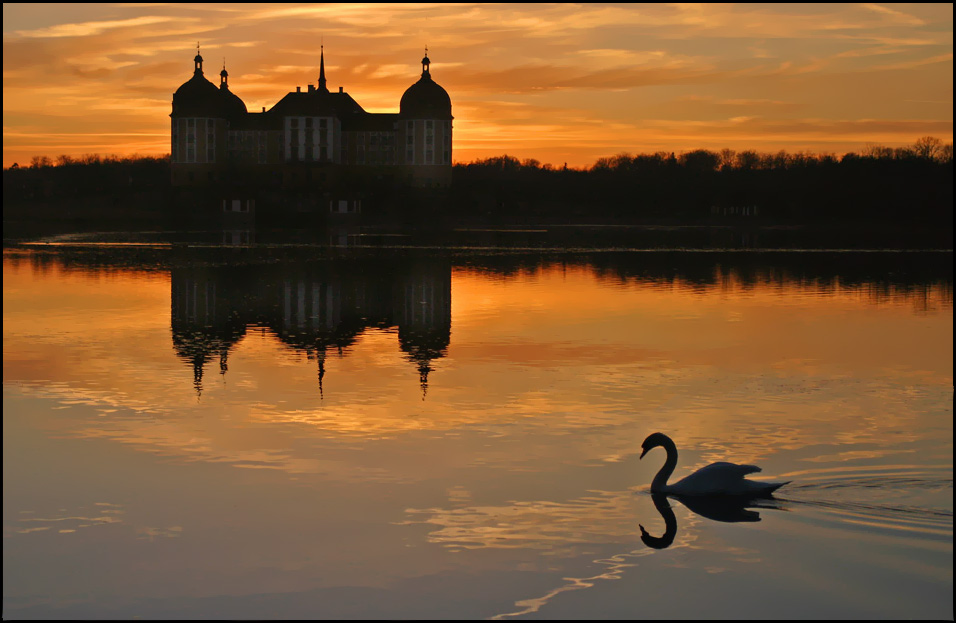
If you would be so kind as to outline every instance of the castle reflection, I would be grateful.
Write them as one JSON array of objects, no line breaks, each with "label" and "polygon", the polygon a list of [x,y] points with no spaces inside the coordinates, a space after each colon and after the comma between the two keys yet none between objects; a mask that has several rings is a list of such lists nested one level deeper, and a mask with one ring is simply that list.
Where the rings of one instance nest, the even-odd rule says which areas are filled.
[{"label": "castle reflection", "polygon": [[[327,354],[345,352],[368,329],[377,328],[396,333],[410,373],[418,372],[423,398],[427,395],[429,376],[435,360],[445,356],[450,342],[452,273],[460,286],[459,311],[467,316],[468,306],[478,300],[468,295],[474,284],[527,280],[545,283],[549,275],[581,270],[600,286],[589,295],[617,299],[621,293],[686,293],[704,300],[713,297],[783,296],[792,301],[843,299],[876,306],[906,305],[919,315],[951,311],[953,298],[952,253],[922,252],[853,253],[827,252],[726,253],[678,251],[565,253],[439,250],[399,246],[399,234],[374,236],[342,228],[327,231],[327,244],[317,244],[287,234],[274,240],[271,232],[224,231],[207,238],[196,235],[173,244],[114,245],[96,242],[4,250],[4,270],[27,266],[39,279],[62,273],[94,280],[113,275],[146,279],[170,275],[172,341],[176,356],[192,368],[196,392],[203,391],[203,379],[218,359],[220,373],[226,374],[230,356],[249,329],[272,332],[281,343],[315,362],[317,391],[322,396]],[[527,290],[531,293],[562,292],[548,299],[570,315],[579,301],[555,281],[553,290]],[[500,317],[501,326],[523,319]]]},{"label": "castle reflection", "polygon": [[449,344],[451,319],[451,264],[442,258],[403,260],[391,259],[387,261],[366,259],[243,265],[191,265],[171,269],[171,319],[173,347],[177,355],[192,366],[195,390],[201,394],[205,367],[217,359],[221,375],[227,372],[229,354],[251,327],[269,328],[283,344],[317,362],[318,388],[322,396],[326,354],[331,350],[341,354],[367,328],[397,328],[399,348],[418,371],[424,400],[433,360],[443,357]]}]

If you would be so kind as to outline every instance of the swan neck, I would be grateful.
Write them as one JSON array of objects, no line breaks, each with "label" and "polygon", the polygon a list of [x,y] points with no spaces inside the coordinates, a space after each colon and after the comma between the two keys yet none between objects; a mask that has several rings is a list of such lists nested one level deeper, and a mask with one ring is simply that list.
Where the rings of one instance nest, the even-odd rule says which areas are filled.
[{"label": "swan neck", "polygon": [[666,459],[664,464],[654,478],[651,484],[651,493],[662,492],[666,491],[668,478],[673,474],[676,467],[678,459],[678,454],[676,446],[672,440],[666,439],[661,445],[666,451]]},{"label": "swan neck", "polygon": [[676,536],[677,530],[677,522],[676,517],[667,499],[666,495],[660,494],[652,494],[652,499],[655,507],[665,521],[665,533],[660,537],[654,537],[648,534],[642,529],[641,539],[646,545],[655,549],[664,549],[670,546],[673,542]]}]

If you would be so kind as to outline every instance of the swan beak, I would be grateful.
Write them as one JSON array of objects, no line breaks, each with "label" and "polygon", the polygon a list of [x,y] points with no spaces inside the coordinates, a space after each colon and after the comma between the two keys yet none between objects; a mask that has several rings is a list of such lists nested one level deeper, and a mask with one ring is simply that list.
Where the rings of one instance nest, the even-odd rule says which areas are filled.
[{"label": "swan beak", "polygon": [[647,453],[648,449],[649,448],[643,448],[642,451],[641,456],[640,454],[639,460],[643,458],[643,456]]}]

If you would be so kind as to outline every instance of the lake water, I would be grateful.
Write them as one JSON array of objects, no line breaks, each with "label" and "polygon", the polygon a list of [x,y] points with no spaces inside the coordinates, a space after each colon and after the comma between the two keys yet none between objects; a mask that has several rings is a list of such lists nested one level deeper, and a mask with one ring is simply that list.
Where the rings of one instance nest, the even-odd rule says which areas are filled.
[{"label": "lake water", "polygon": [[[357,249],[299,244],[171,244],[129,235],[121,244],[89,236],[5,248],[3,259],[3,618],[929,618],[953,619],[953,260],[951,252],[781,252],[526,250],[497,246],[414,249],[383,242]],[[675,478],[716,460],[758,464],[756,479],[793,481],[768,500],[749,506],[708,506],[649,495],[649,483],[665,459],[661,448],[639,460],[641,440],[656,430],[671,435],[681,452]]]}]

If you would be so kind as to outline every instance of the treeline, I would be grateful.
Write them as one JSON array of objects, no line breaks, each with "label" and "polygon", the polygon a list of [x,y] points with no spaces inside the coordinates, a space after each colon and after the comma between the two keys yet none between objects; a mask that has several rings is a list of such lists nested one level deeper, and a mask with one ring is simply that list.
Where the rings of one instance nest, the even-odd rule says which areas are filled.
[{"label": "treeline", "polygon": [[766,221],[806,222],[874,220],[932,224],[952,223],[953,179],[953,146],[926,136],[905,149],[871,146],[861,152],[842,155],[776,152],[772,153],[697,150],[680,154],[664,152],[634,155],[625,153],[599,160],[588,169],[572,169],[504,156],[455,165],[453,192],[460,202],[487,214],[524,214],[531,216],[603,217],[616,220],[645,219],[704,219],[751,218]]},{"label": "treeline", "polygon": [[[856,222],[864,220],[952,227],[953,183],[953,146],[927,136],[905,148],[870,146],[860,152],[842,155],[776,152],[772,153],[696,150],[684,153],[622,154],[600,159],[588,168],[555,167],[532,159],[522,161],[507,155],[454,165],[452,187],[444,197],[442,212],[453,217],[505,219],[605,219],[609,221],[721,221],[745,219],[767,223]],[[26,211],[41,203],[69,203],[74,206],[111,204],[117,211],[125,206],[163,212],[175,196],[171,186],[169,157],[124,157],[92,155],[74,159],[69,157],[34,157],[28,166],[3,170],[4,215],[12,205]],[[396,188],[384,195],[406,195]]]},{"label": "treeline", "polygon": [[110,155],[91,154],[75,158],[65,155],[52,159],[46,156],[34,156],[29,166],[22,167],[15,163],[3,172],[4,201],[22,199],[39,200],[69,196],[76,197],[144,190],[162,192],[170,186],[169,155],[155,157],[134,155],[125,157]]},{"label": "treeline", "polygon": [[173,225],[178,212],[169,208],[176,203],[170,181],[169,157],[126,157],[90,155],[75,159],[64,155],[54,159],[34,157],[29,167],[12,167],[3,171],[3,212],[5,237],[29,236],[36,227],[42,227],[42,233],[74,230],[78,227],[103,227],[162,226]]}]

